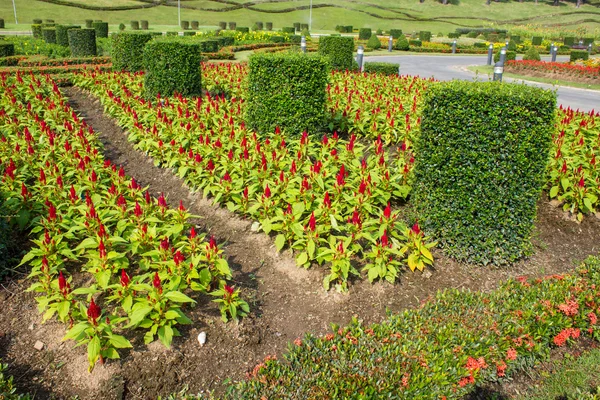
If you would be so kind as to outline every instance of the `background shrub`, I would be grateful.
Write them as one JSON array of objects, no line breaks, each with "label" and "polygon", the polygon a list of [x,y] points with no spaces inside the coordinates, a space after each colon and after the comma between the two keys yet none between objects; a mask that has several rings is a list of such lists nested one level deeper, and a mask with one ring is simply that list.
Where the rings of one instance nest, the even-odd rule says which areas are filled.
[{"label": "background shrub", "polygon": [[581,39],[583,40],[583,44],[584,46],[588,46],[589,44],[593,44],[594,42],[594,38],[592,37],[588,37]]},{"label": "background shrub", "polygon": [[51,44],[55,44],[57,43],[56,36],[56,28],[43,28],[42,31],[42,37],[45,42]]},{"label": "background shrub", "polygon": [[69,45],[68,40],[68,33],[67,35],[68,30],[74,29],[78,29],[82,28],[78,25],[57,25],[56,28],[56,43],[60,45],[65,47]]},{"label": "background shrub", "polygon": [[195,20],[192,20],[191,23],[191,29],[194,30],[198,30],[199,28],[199,21]]},{"label": "background shrub", "polygon": [[94,56],[97,54],[95,29],[72,29],[67,32],[68,36],[69,46],[71,53],[72,57],[79,57]]},{"label": "background shrub", "polygon": [[[516,59],[516,55],[517,55],[515,51],[507,51],[505,61],[514,60]],[[494,55],[494,62],[498,62],[500,59],[500,50],[498,50]]]},{"label": "background shrub", "polygon": [[585,50],[571,50],[570,55],[570,61],[572,62],[578,60],[588,60],[589,56],[589,53]]},{"label": "background shrub", "polygon": [[9,43],[1,41],[0,42],[0,58],[5,57],[10,57],[14,56],[15,52],[13,43]]},{"label": "background shrub", "polygon": [[284,33],[295,34],[295,28],[293,27],[282,27],[281,31]]},{"label": "background shrub", "polygon": [[4,19],[0,18],[0,29],[4,29],[5,27],[5,23]]},{"label": "background shrub", "polygon": [[236,22],[229,22],[229,30],[236,30],[236,26],[237,26]]},{"label": "background shrub", "polygon": [[430,31],[420,31],[419,34],[419,40],[421,40],[423,42],[429,42],[431,41],[431,37],[432,35]]},{"label": "background shrub", "polygon": [[34,24],[42,24],[43,22],[43,20],[41,19],[33,19],[32,22]]},{"label": "background shrub", "polygon": [[140,29],[139,22],[140,21],[132,21],[134,20],[130,21],[130,26],[132,30],[138,30]]},{"label": "background shrub", "polygon": [[539,53],[536,47],[535,46],[531,46],[524,55],[522,60],[526,60],[539,61],[541,60]]},{"label": "background shrub", "polygon": [[487,40],[493,43],[499,42],[500,40],[500,38],[498,34],[488,34],[487,36]]},{"label": "background shrub", "polygon": [[148,20],[142,20],[140,21],[141,25],[141,29],[144,30],[148,30],[149,28],[149,24]]},{"label": "background shrub", "polygon": [[535,36],[533,37],[532,38],[532,45],[537,46],[538,46],[542,45],[543,37]]},{"label": "background shrub", "polygon": [[300,44],[301,42],[301,35],[290,35],[289,38],[290,43],[295,44]]},{"label": "background shrub", "polygon": [[295,30],[296,31],[302,30],[301,29],[301,23],[297,22],[295,22],[294,24],[293,22],[293,26]]},{"label": "background shrub", "polygon": [[258,20],[255,24],[257,29],[255,29],[260,31],[264,29],[264,25],[263,22],[259,21]]},{"label": "background shrub", "polygon": [[86,19],[85,22],[85,27],[89,29],[91,29],[93,26],[93,20],[91,19]]},{"label": "background shrub", "polygon": [[300,28],[303,32],[303,30],[308,30],[309,28],[309,24],[302,23],[300,26]]},{"label": "background shrub", "polygon": [[477,38],[478,34],[476,31],[472,31],[467,34],[468,39],[469,38]]},{"label": "background shrub", "polygon": [[399,64],[382,62],[364,62],[364,72],[373,73],[379,73],[389,75],[397,75],[399,70]]},{"label": "background shrub", "polygon": [[37,39],[42,39],[42,25],[40,24],[32,24],[31,27],[33,37]]},{"label": "background shrub", "polygon": [[266,30],[268,31],[272,31],[273,29],[273,23],[271,22],[266,22]]},{"label": "background shrub", "polygon": [[113,64],[113,69],[117,71],[125,70],[126,71],[135,72],[143,70],[144,46],[154,37],[149,33],[120,33],[111,35],[111,41],[112,45],[111,52]]},{"label": "background shrub", "polygon": [[246,33],[250,32],[250,28],[248,27],[236,27],[236,29],[235,29],[237,32]]},{"label": "background shrub", "polygon": [[170,96],[177,92],[184,96],[198,96],[202,95],[201,84],[201,62],[200,45],[197,40],[176,38],[159,38],[147,43],[144,48],[144,95],[148,98],[154,98],[160,93],[163,97]]},{"label": "background shrub", "polygon": [[508,44],[507,50],[512,51],[516,51],[517,49],[517,43],[513,40],[511,39]]},{"label": "background shrub", "polygon": [[412,46],[421,47],[422,45],[422,41],[417,39],[413,39],[409,40],[409,45]]},{"label": "background shrub", "polygon": [[398,39],[403,33],[401,29],[390,29],[390,36],[394,37],[392,38],[394,39]]},{"label": "background shrub", "polygon": [[372,30],[369,28],[362,28],[359,30],[359,34],[358,39],[361,40],[368,40],[372,35]]},{"label": "background shrub", "polygon": [[406,51],[409,50],[409,43],[406,37],[402,34],[397,40],[394,46],[395,49],[398,50]]},{"label": "background shrub", "polygon": [[208,40],[203,40],[198,42],[199,46],[201,52],[205,52],[209,53],[216,52],[219,50],[219,42],[218,40],[210,39],[206,39]]},{"label": "background shrub", "polygon": [[372,49],[376,50],[381,48],[381,43],[377,36],[376,35],[372,35],[370,39],[369,39],[367,43],[367,47]]},{"label": "background shrub", "polygon": [[510,40],[515,42],[516,44],[520,44],[521,42],[521,36],[517,35],[511,35],[510,38]]},{"label": "background shrub", "polygon": [[319,55],[310,56],[294,53],[269,53],[251,55],[249,62],[248,93],[246,119],[248,125],[262,134],[273,133],[277,125],[288,134],[294,136],[298,136],[305,130],[312,134],[318,132],[323,128],[326,118],[326,86],[328,81],[329,71],[328,59]]},{"label": "background shrub", "polygon": [[181,29],[186,30],[190,29],[190,25],[189,21],[185,20],[182,20],[181,23]]},{"label": "background shrub", "polygon": [[563,41],[564,45],[569,46],[573,46],[575,43],[576,38],[574,37],[565,37]]},{"label": "background shrub", "polygon": [[331,36],[322,36],[319,38],[318,53],[328,58],[330,62],[331,66],[334,70],[341,70],[350,69],[352,66],[354,46],[354,39],[351,37],[343,37],[339,36],[335,37]]},{"label": "background shrub", "polygon": [[124,31],[126,27],[125,28],[125,24],[121,23],[120,23],[118,28],[120,32],[121,31]]},{"label": "background shrub", "polygon": [[448,38],[453,38],[455,39],[460,38],[461,34],[456,32],[451,32],[448,34]]},{"label": "background shrub", "polygon": [[434,235],[449,255],[459,260],[481,264],[502,264],[514,261],[530,253],[531,248],[530,239],[537,210],[536,205],[545,182],[545,176],[555,119],[556,98],[553,92],[525,85],[454,81],[432,85],[426,95],[422,116],[421,132],[415,144],[415,184],[412,201],[421,225],[428,234]]},{"label": "background shrub", "polygon": [[96,32],[96,37],[99,38],[108,38],[109,26],[107,22],[93,22],[93,27]]}]

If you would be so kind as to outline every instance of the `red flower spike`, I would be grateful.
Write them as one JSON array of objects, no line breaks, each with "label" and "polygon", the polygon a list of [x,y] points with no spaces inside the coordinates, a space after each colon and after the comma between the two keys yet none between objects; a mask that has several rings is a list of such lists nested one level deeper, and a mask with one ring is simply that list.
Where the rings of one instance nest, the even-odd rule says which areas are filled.
[{"label": "red flower spike", "polygon": [[161,294],[162,294],[162,290],[163,292],[161,281],[157,271],[155,273],[152,284],[154,288],[157,289],[158,293]]},{"label": "red flower spike", "polygon": [[326,192],[324,196],[324,198],[323,203],[326,208],[331,208],[331,203],[330,196],[328,192]]},{"label": "red flower spike", "polygon": [[381,246],[384,247],[391,247],[391,244],[388,239],[387,232],[384,230],[383,234],[380,240]]},{"label": "red flower spike", "polygon": [[90,304],[88,307],[87,312],[87,316],[90,321],[95,325],[97,325],[97,320],[100,316],[101,314],[101,310],[95,303],[93,297]]},{"label": "red flower spike", "polygon": [[386,208],[384,210],[383,214],[384,218],[388,219],[388,221],[391,217],[391,207],[389,202],[388,201]]},{"label": "red flower spike", "polygon": [[120,282],[123,287],[127,287],[128,286],[130,282],[130,278],[124,269],[122,269],[121,274]]},{"label": "red flower spike", "polygon": [[316,220],[314,214],[314,212],[312,212],[310,218],[309,217],[308,227],[310,230],[310,231],[314,232],[316,229]]},{"label": "red flower spike", "polygon": [[64,293],[64,292],[67,287],[67,283],[62,271],[60,271],[58,279],[59,290]]},{"label": "red flower spike", "polygon": [[268,185],[269,184],[267,184],[264,190],[264,198],[268,198],[267,199],[271,197],[271,191]]},{"label": "red flower spike", "polygon": [[180,200],[179,204],[178,211],[182,212],[182,213],[186,211],[186,209],[183,204],[182,200]]},{"label": "red flower spike", "polygon": [[234,287],[232,286],[224,285],[225,296],[227,297],[231,297],[234,293]]},{"label": "red flower spike", "polygon": [[190,240],[193,240],[197,235],[194,227],[191,227],[189,236]]},{"label": "red flower spike", "polygon": [[166,251],[170,248],[169,240],[168,237],[166,237],[160,242],[160,246],[161,250]]}]

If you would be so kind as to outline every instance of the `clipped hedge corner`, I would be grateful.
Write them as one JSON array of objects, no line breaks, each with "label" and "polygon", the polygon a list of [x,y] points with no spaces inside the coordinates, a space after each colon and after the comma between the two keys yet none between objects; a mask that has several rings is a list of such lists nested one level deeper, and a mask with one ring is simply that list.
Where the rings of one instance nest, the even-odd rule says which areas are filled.
[{"label": "clipped hedge corner", "polygon": [[95,29],[72,29],[67,31],[68,37],[69,46],[73,57],[79,57],[94,56],[97,54]]},{"label": "clipped hedge corner", "polygon": [[113,69],[117,71],[127,71],[134,72],[143,70],[144,66],[143,62],[144,46],[154,37],[149,33],[119,33],[111,36],[112,46],[111,50],[113,65]]},{"label": "clipped hedge corner", "polygon": [[422,116],[421,133],[415,144],[415,165],[413,203],[423,229],[438,239],[449,255],[459,260],[481,264],[503,264],[514,261],[530,253],[531,247],[530,240],[537,209],[536,204],[542,191],[556,115],[556,98],[553,92],[525,85],[454,81],[432,85],[426,95]]},{"label": "clipped hedge corner", "polygon": [[399,70],[399,64],[383,62],[365,62],[363,71],[369,73],[379,73],[387,75],[397,75]]},{"label": "clipped hedge corner", "polygon": [[249,63],[249,78],[246,120],[249,126],[264,134],[274,132],[277,126],[291,135],[298,136],[305,130],[312,134],[321,130],[324,126],[326,115],[326,87],[328,80],[329,64],[326,58],[318,55],[312,56],[290,53],[274,54],[256,54],[251,57]]},{"label": "clipped hedge corner", "polygon": [[351,69],[352,67],[354,46],[354,40],[352,37],[332,36],[321,36],[319,39],[318,53],[327,57],[330,61],[332,68],[338,70]]}]

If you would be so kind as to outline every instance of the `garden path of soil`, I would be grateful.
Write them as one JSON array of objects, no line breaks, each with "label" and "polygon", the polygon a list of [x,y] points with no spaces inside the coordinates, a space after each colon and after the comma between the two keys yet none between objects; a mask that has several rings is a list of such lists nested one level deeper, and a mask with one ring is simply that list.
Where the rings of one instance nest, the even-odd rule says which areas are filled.
[{"label": "garden path of soil", "polygon": [[[323,336],[330,328],[330,323],[347,324],[355,314],[366,323],[380,322],[386,317],[386,309],[395,312],[416,306],[440,289],[451,287],[490,291],[508,277],[568,272],[577,263],[588,255],[600,253],[600,220],[588,216],[581,225],[566,219],[562,211],[545,200],[540,202],[534,242],[536,253],[530,259],[506,268],[478,267],[456,263],[437,251],[435,268],[422,273],[404,273],[397,284],[379,283],[371,284],[365,280],[355,281],[347,295],[324,291],[321,284],[326,269],[315,267],[309,271],[296,267],[290,252],[277,254],[271,238],[264,234],[251,232],[251,221],[243,219],[193,193],[169,170],[155,167],[149,157],[133,148],[122,129],[104,113],[99,101],[76,88],[65,88],[71,104],[95,130],[104,144],[106,158],[119,165],[154,195],[164,192],[171,206],[177,206],[180,198],[191,213],[202,216],[195,222],[204,231],[224,244],[223,248],[233,270],[235,286],[242,288],[243,297],[250,303],[252,314],[238,323],[222,324],[216,305],[207,298],[197,298],[199,304],[187,312],[194,324],[181,328],[182,336],[174,339],[172,350],[166,350],[159,342],[144,347],[140,335],[133,335],[134,350],[124,353],[121,360],[99,365],[88,375],[85,348],[73,348],[73,342],[60,342],[66,328],[58,322],[40,323],[33,294],[24,292],[29,282],[17,279],[4,283],[0,290],[0,358],[7,364],[19,388],[38,394],[39,398],[68,398],[77,394],[83,399],[153,399],[157,396],[175,392],[187,385],[192,394],[212,390],[223,393],[223,379],[239,380],[267,355],[276,354],[280,357],[290,342],[308,332]],[[201,330],[207,332],[207,343],[201,348],[195,338]],[[42,351],[34,350],[34,344],[39,339],[47,345]]]}]

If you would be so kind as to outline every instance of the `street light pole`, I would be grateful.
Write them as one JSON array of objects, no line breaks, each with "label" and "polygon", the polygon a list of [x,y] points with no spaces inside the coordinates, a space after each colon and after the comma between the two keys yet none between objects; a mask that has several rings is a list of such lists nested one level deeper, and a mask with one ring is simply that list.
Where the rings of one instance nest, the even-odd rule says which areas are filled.
[{"label": "street light pole", "polygon": [[15,0],[12,0],[13,8],[14,12],[15,24],[19,25],[18,24],[18,21],[17,16]]},{"label": "street light pole", "polygon": [[180,4],[180,0],[178,0],[178,26],[181,27],[181,17]]},{"label": "street light pole", "polygon": [[310,0],[309,13],[309,31],[312,32],[312,0]]}]

